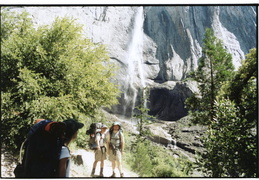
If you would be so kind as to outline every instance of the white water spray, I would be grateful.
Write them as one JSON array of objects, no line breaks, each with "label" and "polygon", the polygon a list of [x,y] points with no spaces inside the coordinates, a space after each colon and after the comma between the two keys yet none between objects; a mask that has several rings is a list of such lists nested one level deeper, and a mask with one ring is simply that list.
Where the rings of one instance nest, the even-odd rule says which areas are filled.
[{"label": "white water spray", "polygon": [[176,149],[177,149],[177,143],[176,139],[173,139],[173,148]]},{"label": "white water spray", "polygon": [[143,29],[143,24],[144,20],[143,11],[143,7],[139,7],[137,10],[135,17],[134,25],[134,29],[133,29],[131,41],[128,48],[128,54],[127,52],[128,58],[127,56],[128,70],[128,75],[129,73],[131,83],[134,82],[135,76],[136,76],[135,72],[136,72],[135,68],[137,67],[137,71],[140,79],[141,81],[142,88],[146,87],[145,86],[145,79],[143,69],[143,36],[144,38]]},{"label": "white water spray", "polygon": [[[124,107],[124,114],[126,113],[127,105],[128,107],[128,102],[129,96],[132,97],[132,111],[135,106],[136,99],[137,97],[138,91],[133,83],[136,82],[136,76],[138,75],[143,89],[146,86],[144,73],[143,70],[143,36],[144,38],[143,29],[144,16],[143,13],[143,7],[138,7],[135,17],[133,29],[131,39],[128,48],[126,61],[128,66],[127,71],[127,81],[126,83],[128,84],[127,91],[124,95],[125,101],[126,103]],[[132,89],[133,93],[133,94],[129,93]]]}]

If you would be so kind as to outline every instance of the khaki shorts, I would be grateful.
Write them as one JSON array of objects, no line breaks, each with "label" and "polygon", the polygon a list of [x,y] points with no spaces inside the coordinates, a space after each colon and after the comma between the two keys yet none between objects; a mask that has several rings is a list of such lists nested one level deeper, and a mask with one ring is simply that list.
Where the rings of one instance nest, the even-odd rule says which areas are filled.
[{"label": "khaki shorts", "polygon": [[95,161],[99,161],[106,160],[107,159],[106,152],[107,151],[102,152],[102,150],[95,150]]},{"label": "khaki shorts", "polygon": [[121,151],[120,150],[116,150],[116,152],[113,152],[112,148],[111,150],[110,148],[109,155],[109,160],[112,161],[117,161],[121,162],[121,158],[122,160],[121,155]]}]

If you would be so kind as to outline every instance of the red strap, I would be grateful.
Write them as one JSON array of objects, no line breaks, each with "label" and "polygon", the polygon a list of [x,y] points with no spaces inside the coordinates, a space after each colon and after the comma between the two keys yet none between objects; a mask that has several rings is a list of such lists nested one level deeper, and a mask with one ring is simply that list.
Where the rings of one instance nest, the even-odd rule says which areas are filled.
[{"label": "red strap", "polygon": [[45,131],[49,132],[50,130],[51,124],[56,123],[58,122],[51,122],[47,124],[45,128]]},{"label": "red strap", "polygon": [[46,119],[37,119],[34,124],[36,124],[41,121]]}]

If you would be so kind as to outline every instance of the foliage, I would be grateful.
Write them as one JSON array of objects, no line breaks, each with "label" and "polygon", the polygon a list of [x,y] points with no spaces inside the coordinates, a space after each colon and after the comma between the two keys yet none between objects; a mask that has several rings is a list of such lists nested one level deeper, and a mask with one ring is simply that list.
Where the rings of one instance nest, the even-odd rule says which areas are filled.
[{"label": "foliage", "polygon": [[198,165],[206,176],[215,177],[255,177],[258,169],[256,143],[257,135],[255,131],[257,120],[257,90],[256,79],[257,71],[256,58],[257,54],[255,49],[251,50],[237,72],[233,73],[233,66],[231,63],[231,57],[223,50],[223,46],[213,35],[212,30],[207,30],[205,35],[203,51],[203,56],[200,60],[198,70],[192,74],[194,79],[199,83],[200,94],[189,98],[186,102],[192,116],[193,123],[198,123],[208,125],[208,130],[206,134],[203,138],[204,145],[206,152],[197,159]]},{"label": "foliage", "polygon": [[[210,113],[203,110],[198,112],[194,112],[193,115],[197,115],[193,118],[203,118],[203,114],[208,119],[210,119],[209,128],[207,134],[203,137],[204,145],[206,152],[198,160],[199,165],[206,176],[215,177],[255,177],[257,171],[256,142],[257,136],[253,130],[256,126],[257,113],[257,97],[256,82],[255,80],[257,72],[256,65],[256,51],[254,48],[247,56],[247,58],[237,72],[230,82],[226,75],[221,82],[222,87],[215,96],[213,103],[213,109],[210,107],[213,112],[213,116],[211,117]],[[207,102],[203,95],[199,102]]]},{"label": "foliage", "polygon": [[57,121],[62,121],[68,118],[75,118],[85,122],[85,117],[93,117],[101,106],[105,106],[109,107],[117,102],[118,88],[110,81],[114,74],[115,67],[112,66],[104,46],[99,44],[95,44],[83,36],[82,31],[82,25],[76,23],[76,19],[64,18],[56,18],[53,24],[46,26],[41,26],[36,29],[33,25],[31,20],[26,12],[20,14],[8,11],[8,9],[2,9],[1,14],[1,59],[2,63],[1,72],[1,82],[2,104],[1,108],[2,116],[2,131],[1,138],[4,144],[8,145],[12,149],[17,148],[27,133],[29,128],[35,119],[40,118],[51,119]]},{"label": "foliage", "polygon": [[238,156],[238,168],[236,168],[236,173],[238,176],[251,177],[255,177],[258,172],[258,161],[257,152],[258,154],[257,143],[258,135],[256,132],[256,128],[258,121],[258,100],[257,77],[258,69],[257,62],[257,54],[256,49],[252,49],[249,54],[246,55],[246,59],[242,62],[242,66],[238,70],[233,80],[227,86],[226,91],[223,97],[228,98],[234,102],[236,107],[239,111],[238,110],[237,116],[240,120],[240,126],[237,126],[234,128],[240,130],[238,135],[239,139],[237,148],[239,153]]},{"label": "foliage", "polygon": [[242,65],[238,70],[233,80],[228,85],[225,92],[224,96],[234,101],[241,111],[241,115],[248,120],[250,120],[251,126],[255,126],[256,121],[255,120],[257,117],[257,101],[256,80],[258,71],[257,58],[257,53],[255,48],[250,50],[250,53],[246,55],[246,60],[242,61]]},{"label": "foliage", "polygon": [[179,158],[175,158],[163,147],[150,144],[147,148],[150,147],[149,150],[149,155],[152,162],[153,167],[152,168],[152,177],[187,177],[191,175],[192,171],[192,163],[187,159],[180,156]]},{"label": "foliage", "polygon": [[177,159],[176,159],[172,156],[168,154],[167,150],[162,147],[155,144],[152,144],[150,141],[146,140],[141,140],[143,141],[138,141],[138,142],[131,151],[130,155],[126,156],[127,160],[126,160],[128,164],[130,164],[132,169],[140,175],[140,177],[187,177],[190,175],[192,167],[191,163],[186,159],[181,158]]},{"label": "foliage", "polygon": [[216,102],[216,108],[217,114],[210,128],[207,132],[207,136],[204,140],[204,144],[206,148],[206,153],[202,155],[202,159],[199,160],[199,165],[203,168],[203,172],[207,175],[213,177],[255,177],[256,168],[256,140],[249,129],[244,132],[243,126],[247,125],[247,120],[242,118],[238,117],[240,110],[236,108],[235,104],[229,100],[223,99]]},{"label": "foliage", "polygon": [[238,113],[238,109],[235,108],[235,104],[228,100],[222,100],[217,102],[215,108],[217,113],[211,125],[211,128],[207,132],[207,138],[204,139],[204,144],[206,148],[206,153],[201,157],[205,160],[201,160],[201,167],[206,167],[206,170],[204,170],[209,176],[214,177],[221,177],[228,176],[234,172],[237,167],[237,157],[239,152],[237,151],[240,144],[239,140],[243,137],[236,136],[240,134],[240,129],[235,127],[240,127],[244,123],[235,115]]},{"label": "foliage", "polygon": [[137,125],[139,133],[139,137],[150,135],[151,132],[148,130],[144,130],[144,126],[149,123],[152,118],[154,118],[154,117],[148,114],[149,110],[145,105],[148,100],[149,93],[150,93],[148,89],[144,88],[143,91],[143,95],[141,99],[141,103],[137,106],[135,108],[138,112],[133,115],[133,117],[137,119]]},{"label": "foliage", "polygon": [[191,75],[194,80],[198,82],[199,94],[196,94],[191,97],[187,99],[186,103],[187,107],[192,115],[192,121],[199,124],[208,125],[212,122],[214,115],[215,117],[214,104],[215,100],[221,86],[227,81],[231,79],[233,73],[234,67],[232,63],[232,58],[230,54],[225,50],[223,45],[221,41],[215,37],[211,29],[206,29],[205,38],[203,39],[203,43],[202,56],[199,61],[198,69],[194,72]]},{"label": "foliage", "polygon": [[139,134],[135,138],[127,141],[130,145],[126,146],[126,150],[132,152],[126,155],[127,160],[127,164],[129,164],[133,170],[137,172],[141,177],[186,177],[191,171],[191,167],[192,167],[191,163],[186,160],[177,160],[173,157],[169,155],[167,151],[157,145],[152,144],[147,138],[147,136],[152,136],[151,132],[147,129],[145,129],[145,125],[152,122],[149,121],[155,117],[148,115],[149,110],[145,105],[148,100],[147,98],[149,95],[149,90],[144,88],[143,94],[140,105],[136,107],[137,113],[134,114],[134,116],[138,121],[137,128],[138,126]]},{"label": "foliage", "polygon": [[151,171],[150,171],[152,168],[152,163],[150,158],[148,152],[147,146],[143,143],[141,143],[139,142],[136,147],[136,150],[133,156],[134,163],[132,168],[139,171],[139,175],[142,177],[151,177]]}]

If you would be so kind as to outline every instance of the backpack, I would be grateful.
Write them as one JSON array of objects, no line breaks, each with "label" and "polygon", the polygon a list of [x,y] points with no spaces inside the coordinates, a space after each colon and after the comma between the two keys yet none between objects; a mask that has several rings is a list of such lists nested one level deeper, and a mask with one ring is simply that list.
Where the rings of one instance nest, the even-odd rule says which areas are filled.
[{"label": "backpack", "polygon": [[[111,140],[111,136],[113,132],[113,128],[111,128],[113,127],[109,128],[110,138]],[[120,134],[123,133],[123,129],[121,125],[120,124],[120,129],[119,130]]]},{"label": "backpack", "polygon": [[92,123],[89,128],[86,132],[87,135],[89,135],[89,139],[88,144],[89,148],[93,150],[97,149],[97,145],[95,139],[96,141],[96,135],[97,133],[101,133],[101,131],[102,123]]},{"label": "backpack", "polygon": [[54,122],[50,120],[42,120],[33,126],[32,126],[27,136],[26,142],[24,145],[25,149],[23,157],[22,164],[24,169],[23,176],[26,177],[41,177],[47,178],[54,177],[58,177],[58,171],[59,159],[63,142],[63,136],[65,131],[66,125],[62,122]]},{"label": "backpack", "polygon": [[[109,147],[112,149],[117,149],[115,148],[117,147],[113,147],[113,145],[111,143],[112,136],[113,130],[113,128],[110,128],[109,130],[110,138],[110,142]],[[120,127],[119,131],[120,137],[120,144],[117,148],[120,149],[121,151],[121,135],[123,132],[123,130],[121,126]]]}]

